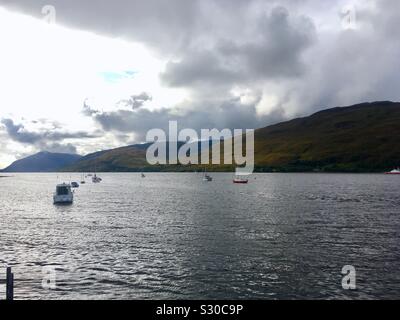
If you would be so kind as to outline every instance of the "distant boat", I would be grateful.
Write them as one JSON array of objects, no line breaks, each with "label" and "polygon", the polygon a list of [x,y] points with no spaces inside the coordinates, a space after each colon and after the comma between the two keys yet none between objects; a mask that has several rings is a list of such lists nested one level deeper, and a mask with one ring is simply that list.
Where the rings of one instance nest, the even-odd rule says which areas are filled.
[{"label": "distant boat", "polygon": [[73,202],[73,197],[74,199],[73,193],[71,189],[71,185],[70,184],[62,183],[64,184],[59,184],[56,186],[56,190],[53,196],[53,203],[56,204],[72,204]]},{"label": "distant boat", "polygon": [[76,182],[72,182],[71,185],[72,188],[79,188],[79,184]]},{"label": "distant boat", "polygon": [[97,160],[96,158],[95,164],[95,168],[94,175],[92,177],[92,182],[95,183],[99,183],[103,180],[99,177],[98,177],[96,173],[97,173]]},{"label": "distant boat", "polygon": [[92,178],[92,182],[95,183],[99,183],[103,180],[95,174],[94,175]]},{"label": "distant boat", "polygon": [[84,184],[86,183],[85,178],[83,173],[81,177],[81,182],[79,183]]},{"label": "distant boat", "polygon": [[141,177],[144,178],[145,178],[145,176],[142,172],[141,174]]},{"label": "distant boat", "polygon": [[386,174],[399,175],[400,175],[400,168],[396,168],[398,169],[395,169],[389,172],[384,173]]},{"label": "distant boat", "polygon": [[207,170],[204,170],[203,181],[211,182],[213,179],[206,171]]},{"label": "distant boat", "polygon": [[237,176],[233,179],[233,183],[238,184],[246,184],[248,183],[248,179],[243,178],[239,176]]}]

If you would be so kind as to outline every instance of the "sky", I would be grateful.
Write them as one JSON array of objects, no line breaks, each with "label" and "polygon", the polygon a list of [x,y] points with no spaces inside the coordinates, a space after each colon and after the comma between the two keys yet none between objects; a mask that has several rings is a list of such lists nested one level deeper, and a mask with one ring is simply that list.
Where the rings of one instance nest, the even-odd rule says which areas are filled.
[{"label": "sky", "polygon": [[331,1],[309,0],[135,0],[99,1],[57,0],[0,0],[0,169],[19,158],[41,151],[87,154],[95,151],[144,142],[147,131],[156,128],[167,129],[169,120],[177,120],[180,128],[206,129],[210,128],[255,129],[332,107],[349,105],[369,101],[386,100],[399,101],[400,55],[400,2],[396,0],[335,0]]}]

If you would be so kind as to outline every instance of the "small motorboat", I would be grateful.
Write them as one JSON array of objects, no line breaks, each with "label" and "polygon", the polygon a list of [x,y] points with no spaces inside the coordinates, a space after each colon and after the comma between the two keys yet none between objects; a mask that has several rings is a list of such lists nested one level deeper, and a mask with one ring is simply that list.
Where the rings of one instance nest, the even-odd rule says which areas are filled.
[{"label": "small motorboat", "polygon": [[53,196],[53,203],[56,204],[72,204],[74,198],[71,185],[69,184],[64,183],[56,186],[56,190]]},{"label": "small motorboat", "polygon": [[92,178],[92,182],[95,183],[99,183],[103,180],[95,174],[94,175]]},{"label": "small motorboat", "polygon": [[74,188],[79,188],[79,184],[76,182],[71,182],[71,187]]},{"label": "small motorboat", "polygon": [[244,177],[237,176],[233,179],[233,183],[238,184],[246,184],[248,183],[248,179],[242,178]]},{"label": "small motorboat", "polygon": [[397,175],[400,175],[400,168],[396,168],[398,169],[395,169],[389,172],[384,173],[386,174]]}]

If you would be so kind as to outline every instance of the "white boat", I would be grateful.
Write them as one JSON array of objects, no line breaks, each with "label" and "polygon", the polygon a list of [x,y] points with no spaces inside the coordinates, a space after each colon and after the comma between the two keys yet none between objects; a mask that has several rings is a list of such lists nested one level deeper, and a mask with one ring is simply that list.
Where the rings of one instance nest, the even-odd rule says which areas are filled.
[{"label": "white boat", "polygon": [[53,203],[56,204],[72,204],[74,196],[73,195],[72,188],[70,184],[63,183],[56,186],[56,190],[53,196]]},{"label": "white boat", "polygon": [[398,169],[395,169],[389,172],[384,173],[387,174],[400,175],[400,168],[396,168]]},{"label": "white boat", "polygon": [[246,184],[248,183],[248,179],[244,178],[241,176],[235,176],[233,180],[233,183],[236,184]]}]

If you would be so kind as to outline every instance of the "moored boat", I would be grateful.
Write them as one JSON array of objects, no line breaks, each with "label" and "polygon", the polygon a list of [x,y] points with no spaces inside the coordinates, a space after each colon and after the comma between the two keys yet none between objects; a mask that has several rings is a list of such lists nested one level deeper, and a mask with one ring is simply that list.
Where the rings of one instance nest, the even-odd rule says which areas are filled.
[{"label": "moored boat", "polygon": [[204,170],[203,181],[211,182],[212,181],[212,177],[205,171],[207,170]]},{"label": "moored boat", "polygon": [[74,196],[73,195],[72,188],[70,184],[62,183],[64,184],[59,184],[56,186],[56,190],[53,196],[53,203],[56,204],[72,204]]},{"label": "moored boat", "polygon": [[71,182],[71,187],[74,188],[79,188],[79,184],[76,182]]},{"label": "moored boat", "polygon": [[395,169],[389,172],[384,173],[386,174],[397,175],[400,175],[400,168],[396,168],[398,169]]},{"label": "moored boat", "polygon": [[99,183],[103,180],[95,174],[94,175],[92,178],[92,182],[95,183]]},{"label": "moored boat", "polygon": [[248,179],[242,178],[244,177],[237,176],[233,179],[233,183],[238,184],[246,184],[248,183]]}]

